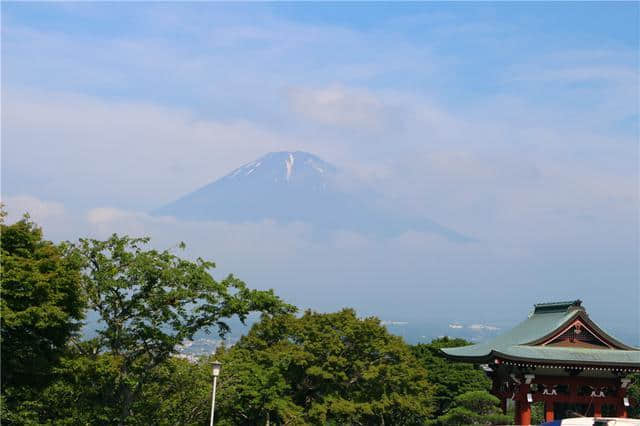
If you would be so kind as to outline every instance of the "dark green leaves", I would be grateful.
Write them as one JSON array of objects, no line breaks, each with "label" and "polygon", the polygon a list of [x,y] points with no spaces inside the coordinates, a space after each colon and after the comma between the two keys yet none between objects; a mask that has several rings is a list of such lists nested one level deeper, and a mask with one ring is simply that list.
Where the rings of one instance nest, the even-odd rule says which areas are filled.
[{"label": "dark green leaves", "polygon": [[437,405],[437,416],[443,415],[451,407],[455,397],[469,391],[483,390],[488,391],[490,387],[490,381],[482,371],[470,364],[464,363],[458,363],[445,359],[440,349],[446,347],[455,347],[470,344],[462,339],[452,339],[445,337],[426,344],[419,344],[412,347],[413,352],[427,370],[429,381],[434,385],[435,397]]},{"label": "dark green leaves", "polygon": [[43,239],[41,230],[26,216],[21,220],[11,225],[1,224],[0,244],[2,253],[0,303],[2,375],[3,417],[11,415],[8,411],[20,412],[19,416],[27,418],[37,408],[37,404],[27,407],[26,401],[50,382],[52,372],[65,348],[67,341],[79,329],[84,310],[84,302],[80,288],[80,266],[75,259],[64,255],[63,248]]}]

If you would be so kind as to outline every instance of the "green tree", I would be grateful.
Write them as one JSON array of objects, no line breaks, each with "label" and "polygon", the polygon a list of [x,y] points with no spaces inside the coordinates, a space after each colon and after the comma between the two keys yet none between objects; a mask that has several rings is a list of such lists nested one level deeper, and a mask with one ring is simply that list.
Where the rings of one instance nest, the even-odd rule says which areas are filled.
[{"label": "green tree", "polygon": [[[41,399],[44,409],[39,424],[70,425],[111,425],[118,422],[120,411],[118,407],[119,400],[117,383],[121,359],[108,353],[104,354],[81,352],[73,348],[61,361],[61,365],[55,369],[55,380],[42,392]],[[81,342],[78,347],[88,350],[91,346]]]},{"label": "green tree", "polygon": [[220,281],[214,280],[209,271],[215,264],[199,258],[194,261],[185,260],[167,251],[147,249],[149,238],[133,238],[115,235],[107,240],[81,239],[78,244],[70,245],[66,254],[82,263],[83,269],[82,285],[90,309],[98,313],[102,325],[97,331],[97,337],[80,349],[87,358],[103,353],[113,357],[112,365],[116,366],[114,403],[119,408],[118,423],[122,425],[127,422],[135,405],[161,373],[159,369],[176,353],[176,346],[187,339],[192,339],[196,331],[217,329],[221,337],[230,330],[225,319],[237,315],[243,322],[253,310],[271,314],[291,312],[294,308],[285,304],[270,291],[249,290],[244,283],[231,275]]},{"label": "green tree", "polygon": [[132,409],[135,417],[131,423],[140,425],[151,424],[162,426],[177,425],[192,426],[208,424],[210,412],[211,390],[212,383],[211,368],[207,358],[202,357],[196,364],[184,359],[174,357],[157,369],[154,379],[144,390],[139,400]]},{"label": "green tree", "polygon": [[469,345],[471,343],[463,339],[443,337],[426,344],[420,344],[412,346],[412,351],[428,372],[428,381],[434,385],[434,397],[437,405],[435,416],[441,416],[450,408],[455,397],[466,392],[482,390],[490,391],[491,383],[485,373],[476,366],[466,363],[453,362],[445,358],[440,349],[447,347],[456,347]]},{"label": "green tree", "polygon": [[220,384],[220,408],[218,412],[219,424],[224,425],[245,425],[278,423],[283,424],[303,424],[303,410],[292,401],[292,386],[288,383],[284,374],[292,356],[296,351],[288,351],[289,345],[277,344],[263,350],[248,349],[238,346],[227,352],[219,352],[215,355],[223,361],[223,373]]},{"label": "green tree", "polygon": [[1,224],[0,239],[2,262],[0,266],[0,322],[1,334],[0,341],[2,364],[1,374],[2,386],[2,420],[20,422],[37,421],[40,406],[37,395],[52,379],[53,368],[57,365],[69,338],[77,333],[80,327],[85,307],[80,286],[80,265],[77,260],[65,255],[65,248],[43,239],[42,230],[25,215],[23,219],[11,225]]},{"label": "green tree", "polygon": [[391,335],[376,318],[359,319],[353,310],[346,309],[336,313],[323,314],[307,311],[300,319],[290,315],[262,319],[232,348],[222,355],[224,363],[224,380],[221,384],[221,419],[230,424],[263,424],[273,422],[279,424],[384,424],[404,425],[423,424],[433,412],[432,388],[427,379],[427,372],[419,364],[401,338]]},{"label": "green tree", "polygon": [[[41,423],[60,425],[110,425],[119,423],[120,410],[118,406],[119,400],[117,383],[122,359],[107,353],[90,356],[75,353],[63,358],[61,364],[56,370],[56,379],[42,393],[41,398],[47,412],[41,419]],[[152,375],[133,404],[126,423],[137,425],[201,425],[208,422],[211,386],[211,370],[204,357],[198,364],[176,357],[172,357],[152,370]]]},{"label": "green tree", "polygon": [[469,391],[455,397],[453,403],[453,407],[447,411],[444,415],[440,416],[437,421],[440,424],[449,426],[466,425],[493,425],[508,424],[512,422],[512,418],[501,413],[499,406],[500,400],[494,396],[485,391],[480,390],[478,391]]}]

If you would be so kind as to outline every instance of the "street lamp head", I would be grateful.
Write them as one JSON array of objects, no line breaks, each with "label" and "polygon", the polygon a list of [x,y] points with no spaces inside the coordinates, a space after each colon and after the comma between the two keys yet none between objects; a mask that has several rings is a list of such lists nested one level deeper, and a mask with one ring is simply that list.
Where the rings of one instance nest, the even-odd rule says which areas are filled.
[{"label": "street lamp head", "polygon": [[219,376],[219,375],[221,368],[221,364],[219,361],[215,360],[211,363],[213,370],[213,376],[215,377]]}]

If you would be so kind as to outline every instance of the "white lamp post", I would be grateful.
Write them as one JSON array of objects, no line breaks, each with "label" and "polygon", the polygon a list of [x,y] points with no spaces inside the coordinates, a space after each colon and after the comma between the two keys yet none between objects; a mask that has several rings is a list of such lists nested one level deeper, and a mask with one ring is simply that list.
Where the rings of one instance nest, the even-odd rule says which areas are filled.
[{"label": "white lamp post", "polygon": [[210,426],[213,426],[215,406],[215,400],[216,390],[217,378],[220,373],[221,367],[221,363],[216,360],[211,363],[213,371],[213,381],[212,402],[211,409]]}]

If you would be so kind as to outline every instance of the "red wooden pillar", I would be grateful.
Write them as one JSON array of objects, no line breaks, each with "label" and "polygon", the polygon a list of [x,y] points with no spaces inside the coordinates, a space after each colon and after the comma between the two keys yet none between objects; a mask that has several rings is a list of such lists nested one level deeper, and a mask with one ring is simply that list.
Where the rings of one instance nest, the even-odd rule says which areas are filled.
[{"label": "red wooden pillar", "polygon": [[569,395],[571,399],[575,399],[577,396],[577,390],[578,388],[576,382],[570,378],[568,383],[569,387]]},{"label": "red wooden pillar", "polygon": [[554,411],[553,402],[551,401],[546,401],[545,404],[545,420],[546,422],[553,421],[554,419]]},{"label": "red wooden pillar", "polygon": [[617,412],[617,417],[624,418],[628,417],[627,416],[627,408],[624,404],[624,400],[627,395],[627,389],[620,389],[620,392],[618,393]]},{"label": "red wooden pillar", "polygon": [[601,406],[602,406],[601,402],[597,401],[595,402],[594,403],[594,417],[597,418],[602,417],[602,413]]},{"label": "red wooden pillar", "polygon": [[519,422],[516,423],[519,425],[530,426],[531,422],[531,407],[528,401],[524,400],[520,400],[522,401],[518,401],[517,410],[519,414]]}]

